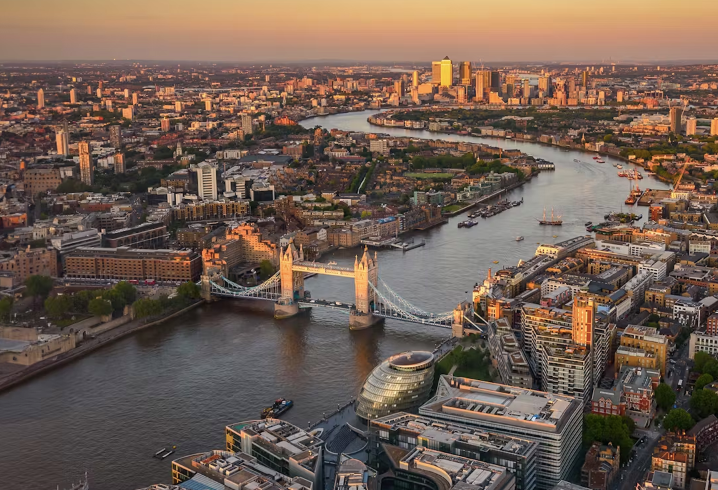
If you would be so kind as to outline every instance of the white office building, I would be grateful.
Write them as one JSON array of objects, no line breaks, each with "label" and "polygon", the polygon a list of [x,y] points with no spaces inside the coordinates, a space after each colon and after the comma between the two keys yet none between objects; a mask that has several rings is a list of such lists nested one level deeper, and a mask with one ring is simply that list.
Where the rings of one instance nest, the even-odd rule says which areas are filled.
[{"label": "white office building", "polygon": [[191,169],[196,175],[198,196],[204,200],[216,200],[218,195],[217,180],[217,167],[207,162],[203,162],[196,165],[192,165]]}]

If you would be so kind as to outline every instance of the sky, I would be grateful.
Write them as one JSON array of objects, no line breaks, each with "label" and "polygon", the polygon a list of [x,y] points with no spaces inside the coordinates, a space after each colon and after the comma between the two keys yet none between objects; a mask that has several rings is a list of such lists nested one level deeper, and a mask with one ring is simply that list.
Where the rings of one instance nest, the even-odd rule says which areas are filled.
[{"label": "sky", "polygon": [[0,0],[0,60],[176,60],[262,62],[331,60],[396,62],[440,59],[447,55],[454,60],[485,61],[623,61],[700,60],[718,59],[718,0],[396,0]]}]

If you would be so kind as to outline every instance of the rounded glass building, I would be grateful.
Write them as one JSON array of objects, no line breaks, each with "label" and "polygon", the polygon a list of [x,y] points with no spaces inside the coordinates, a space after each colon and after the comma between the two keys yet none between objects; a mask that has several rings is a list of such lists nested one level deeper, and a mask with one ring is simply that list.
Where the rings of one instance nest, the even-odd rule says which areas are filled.
[{"label": "rounded glass building", "polygon": [[387,359],[374,369],[367,378],[358,396],[357,414],[363,419],[368,420],[374,419],[398,412],[415,410],[429,398],[433,381],[435,356],[429,351],[412,351],[395,355]]}]

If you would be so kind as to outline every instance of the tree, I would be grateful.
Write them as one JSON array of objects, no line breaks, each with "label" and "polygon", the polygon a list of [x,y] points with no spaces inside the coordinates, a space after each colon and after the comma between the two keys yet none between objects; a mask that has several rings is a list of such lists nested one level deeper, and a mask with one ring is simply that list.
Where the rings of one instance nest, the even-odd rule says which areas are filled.
[{"label": "tree", "polygon": [[700,373],[703,373],[704,365],[709,361],[713,359],[713,357],[707,353],[702,351],[695,352],[694,361],[694,370]]},{"label": "tree", "polygon": [[714,381],[714,379],[710,374],[706,373],[704,374],[703,374],[696,380],[695,385],[695,390],[699,390],[704,388],[704,386],[708,385]]},{"label": "tree", "polygon": [[72,295],[72,311],[79,313],[85,313],[88,309],[89,302],[97,297],[97,291],[83,290]]},{"label": "tree", "polygon": [[266,280],[273,275],[276,271],[274,265],[270,261],[265,259],[261,261],[260,266],[260,277],[262,281]]},{"label": "tree", "polygon": [[178,296],[188,299],[199,299],[201,291],[199,286],[192,282],[188,281],[183,283],[177,288],[177,292]]},{"label": "tree", "polygon": [[110,301],[112,306],[113,310],[121,310],[127,304],[122,294],[121,294],[114,289],[110,289],[103,292],[101,296],[104,299]]},{"label": "tree", "polygon": [[623,422],[626,426],[628,428],[629,434],[633,433],[635,429],[635,422],[628,416],[624,415],[620,417],[622,418]]},{"label": "tree", "polygon": [[12,308],[13,302],[13,297],[6,296],[0,300],[0,319],[5,320],[9,319]]},{"label": "tree", "polygon": [[134,304],[135,316],[138,318],[143,318],[149,316],[159,315],[162,311],[162,306],[160,301],[154,300],[147,298],[137,300]]},{"label": "tree", "polygon": [[45,310],[51,318],[58,319],[63,317],[70,309],[72,305],[72,300],[69,296],[63,295],[47,298],[44,303]]},{"label": "tree", "polygon": [[131,304],[135,302],[137,295],[137,290],[134,286],[129,283],[125,281],[121,281],[115,285],[113,289],[119,293],[124,299],[126,304]]},{"label": "tree", "polygon": [[710,374],[714,379],[718,379],[718,362],[714,359],[712,359],[705,363],[705,364],[703,368],[703,373],[706,374]]},{"label": "tree", "polygon": [[625,462],[629,458],[631,449],[634,443],[630,436],[631,432],[630,428],[622,417],[617,415],[603,416],[595,414],[586,414],[584,417],[583,441],[584,447],[589,447],[593,442],[598,441],[604,444],[610,442],[615,446],[620,446],[621,460]]},{"label": "tree", "polygon": [[52,278],[48,276],[38,275],[32,275],[25,280],[26,294],[34,298],[46,298],[52,290],[54,284]]},{"label": "tree", "polygon": [[710,390],[702,389],[698,390],[695,390],[691,398],[690,404],[692,409],[696,411],[701,418],[701,419],[717,412],[718,410],[718,394]]},{"label": "tree", "polygon": [[654,396],[656,400],[658,407],[664,410],[669,410],[674,404],[676,399],[676,395],[672,388],[668,385],[664,383],[660,383],[654,391]]},{"label": "tree", "polygon": [[114,309],[113,308],[111,301],[101,298],[95,298],[89,302],[88,307],[88,312],[94,316],[106,316],[111,315]]},{"label": "tree", "polygon": [[683,430],[689,430],[695,423],[690,414],[683,409],[672,409],[665,417],[663,420],[663,427],[670,431]]}]

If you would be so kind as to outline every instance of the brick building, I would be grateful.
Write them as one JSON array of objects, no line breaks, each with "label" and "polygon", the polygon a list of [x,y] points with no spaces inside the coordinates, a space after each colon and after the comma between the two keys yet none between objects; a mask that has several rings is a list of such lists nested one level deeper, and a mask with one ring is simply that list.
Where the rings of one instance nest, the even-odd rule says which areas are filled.
[{"label": "brick building", "polygon": [[120,229],[106,233],[102,238],[103,246],[109,248],[127,247],[149,249],[165,247],[168,237],[168,233],[166,225],[160,222],[149,222],[132,227]]},{"label": "brick building", "polygon": [[132,249],[127,247],[111,248],[89,247],[81,247],[65,256],[65,276],[71,278],[138,280],[153,279],[159,281],[198,281],[202,270],[201,256],[195,252],[187,250],[168,250],[162,249],[156,250]]},{"label": "brick building", "polygon": [[40,193],[56,189],[61,183],[62,181],[60,174],[60,170],[56,168],[33,168],[25,171],[23,177],[24,188],[27,196],[35,196]]},{"label": "brick building", "polygon": [[44,275],[54,277],[58,277],[58,264],[56,251],[52,248],[28,248],[9,252],[3,252],[0,256],[0,271],[6,272],[12,275],[12,286],[14,287],[23,283],[28,276],[35,275]]}]

